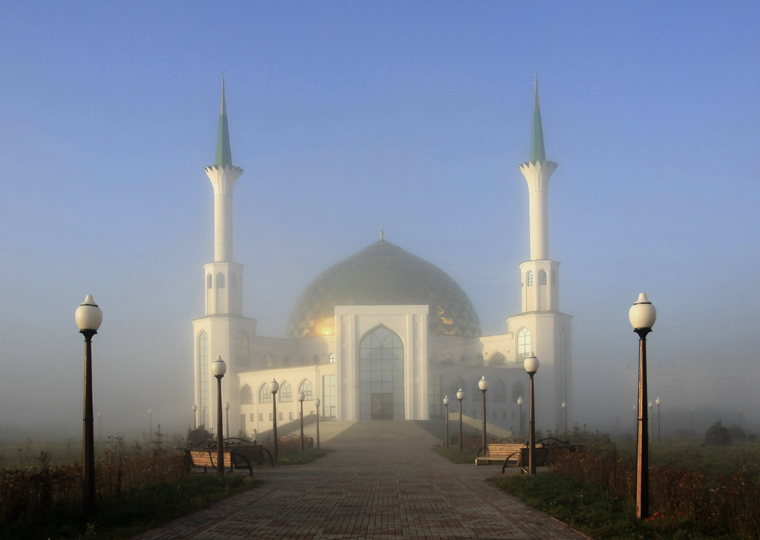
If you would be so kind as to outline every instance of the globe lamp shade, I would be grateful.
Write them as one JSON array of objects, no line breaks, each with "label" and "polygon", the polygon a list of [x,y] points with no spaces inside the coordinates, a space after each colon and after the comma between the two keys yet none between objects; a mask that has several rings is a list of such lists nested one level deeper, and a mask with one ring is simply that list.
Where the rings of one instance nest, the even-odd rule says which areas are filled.
[{"label": "globe lamp shade", "polygon": [[564,400],[561,405],[561,406],[563,409],[566,408],[566,403]]},{"label": "globe lamp shade", "polygon": [[522,405],[523,401],[522,397],[520,397],[522,396],[518,397],[517,402],[518,405]]},{"label": "globe lamp shade", "polygon": [[230,408],[230,404],[231,403],[227,402],[225,404],[225,410],[229,410]]},{"label": "globe lamp shade", "polygon": [[656,405],[659,406],[661,405],[661,401],[660,397],[657,397],[655,401]]},{"label": "globe lamp shade", "polygon": [[279,383],[277,383],[276,379],[273,378],[273,379],[269,386],[270,392],[275,393],[279,390]]},{"label": "globe lamp shade", "polygon": [[481,391],[487,391],[488,389],[488,380],[487,382],[485,376],[482,376],[482,378],[479,382],[478,384]]},{"label": "globe lamp shade", "polygon": [[299,392],[298,395],[298,400],[299,402],[303,402],[305,398],[305,394],[303,392]]},{"label": "globe lamp shade", "polygon": [[653,403],[651,401],[648,403],[648,407],[651,409],[653,407]]},{"label": "globe lamp shade", "polygon": [[321,404],[321,401],[318,397],[315,401],[316,408],[317,406],[318,408]]},{"label": "globe lamp shade", "polygon": [[642,329],[651,329],[655,323],[656,317],[656,309],[647,298],[646,293],[640,293],[638,299],[630,309],[629,312],[629,319],[631,324],[635,330]]},{"label": "globe lamp shade", "polygon": [[95,302],[92,295],[86,295],[85,301],[77,308],[75,316],[77,325],[82,332],[87,331],[97,331],[102,323],[102,311]]},{"label": "globe lamp shade", "polygon": [[214,377],[219,378],[223,377],[226,372],[226,364],[222,359],[220,355],[216,359],[212,364],[212,373]]},{"label": "globe lamp shade", "polygon": [[465,394],[461,388],[460,388],[456,395],[458,400],[463,400],[465,396]]},{"label": "globe lamp shade", "polygon": [[195,404],[193,404],[192,409],[193,412],[196,412],[197,410],[197,405]]},{"label": "globe lamp shade", "polygon": [[539,367],[539,361],[537,357],[531,352],[531,355],[524,359],[524,365],[525,369],[528,374],[535,374]]},{"label": "globe lamp shade", "polygon": [[449,403],[449,401],[448,396],[445,396],[443,400],[444,405],[448,405]]}]

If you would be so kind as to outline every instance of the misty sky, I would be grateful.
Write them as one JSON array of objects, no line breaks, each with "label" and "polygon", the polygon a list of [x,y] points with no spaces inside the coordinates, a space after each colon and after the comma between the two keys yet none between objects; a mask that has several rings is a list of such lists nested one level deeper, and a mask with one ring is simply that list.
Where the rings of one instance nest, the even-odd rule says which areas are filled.
[{"label": "misty sky", "polygon": [[760,346],[756,312],[759,299],[758,198],[760,191],[760,5],[756,2],[627,3],[617,2],[161,2],[25,2],[0,3],[0,160],[4,173],[0,186],[0,344],[0,426],[25,423],[81,429],[83,346],[73,315],[86,294],[93,294],[105,316],[94,342],[95,411],[102,411],[104,436],[147,429],[149,406],[166,429],[183,430],[192,420],[192,319],[203,316],[203,264],[213,258],[212,188],[202,168],[214,162],[222,71],[225,75],[233,162],[246,170],[235,188],[235,260],[245,265],[245,314],[258,319],[259,334],[283,337],[288,314],[299,294],[320,271],[377,240],[382,217],[387,240],[443,268],[469,293],[487,335],[506,331],[506,318],[519,311],[519,262],[528,259],[527,188],[517,166],[529,157],[534,73],[538,73],[547,158],[560,163],[550,187],[550,257],[561,262],[561,309],[573,315],[575,419],[599,421],[599,400],[621,400],[629,410],[637,389],[622,397],[604,384],[637,356],[637,345],[626,315],[639,292],[646,291],[659,312],[649,343],[650,361],[691,370],[717,365],[756,365]]}]

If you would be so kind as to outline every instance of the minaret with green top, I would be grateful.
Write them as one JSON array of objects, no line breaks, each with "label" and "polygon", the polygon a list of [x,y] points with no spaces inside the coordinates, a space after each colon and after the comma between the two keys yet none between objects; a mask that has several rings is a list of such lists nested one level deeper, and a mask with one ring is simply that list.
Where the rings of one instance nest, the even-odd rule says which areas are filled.
[{"label": "minaret with green top", "polygon": [[558,309],[557,263],[549,260],[548,221],[548,191],[549,181],[558,164],[546,160],[546,156],[536,77],[534,93],[534,101],[530,156],[530,160],[520,165],[519,168],[527,182],[529,194],[530,236],[530,261],[523,264],[523,311],[541,311]]}]

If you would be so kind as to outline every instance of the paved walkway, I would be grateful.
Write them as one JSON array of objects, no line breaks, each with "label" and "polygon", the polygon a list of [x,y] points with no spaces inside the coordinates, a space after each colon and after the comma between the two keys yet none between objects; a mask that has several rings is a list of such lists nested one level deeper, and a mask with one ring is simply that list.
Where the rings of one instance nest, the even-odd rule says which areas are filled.
[{"label": "paved walkway", "polygon": [[337,451],[308,465],[255,469],[255,475],[266,482],[261,487],[230,498],[207,509],[174,521],[136,537],[141,540],[170,539],[342,539],[346,538],[387,539],[393,538],[458,539],[582,539],[587,538],[505,493],[483,480],[500,474],[500,466],[478,467],[452,464],[429,449],[437,440],[413,422],[361,422],[353,425],[324,445]]}]

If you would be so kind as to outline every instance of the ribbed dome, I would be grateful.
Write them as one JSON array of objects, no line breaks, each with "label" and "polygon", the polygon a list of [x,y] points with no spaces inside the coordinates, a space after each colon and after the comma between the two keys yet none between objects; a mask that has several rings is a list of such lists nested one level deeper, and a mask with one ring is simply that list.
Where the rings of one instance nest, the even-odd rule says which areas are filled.
[{"label": "ribbed dome", "polygon": [[317,277],[302,293],[291,312],[288,324],[287,337],[298,338],[334,333],[334,307],[356,305],[429,305],[429,332],[433,334],[469,337],[479,337],[481,333],[479,319],[471,302],[460,286],[446,273],[434,265],[386,241],[381,240],[329,268]]}]

